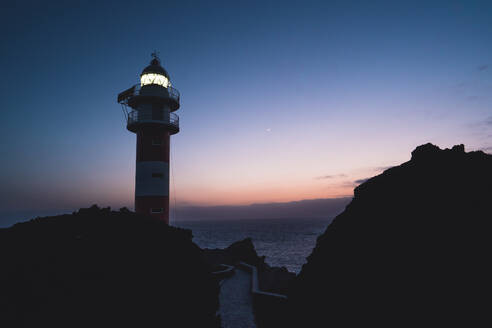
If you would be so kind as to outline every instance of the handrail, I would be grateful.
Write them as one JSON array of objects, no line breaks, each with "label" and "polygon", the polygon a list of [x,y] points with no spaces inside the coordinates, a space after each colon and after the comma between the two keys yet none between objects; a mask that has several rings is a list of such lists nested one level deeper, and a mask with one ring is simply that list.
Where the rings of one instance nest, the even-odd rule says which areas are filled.
[{"label": "handrail", "polygon": [[[140,84],[137,84],[122,92],[118,95],[118,102],[122,104],[127,104],[130,98],[141,95],[141,88],[142,88]],[[170,98],[177,102],[179,105],[180,98],[180,94],[178,90],[170,86],[166,88],[168,92]],[[152,84],[150,85],[145,85],[145,87],[153,86]]]},{"label": "handrail", "polygon": [[169,113],[168,118],[163,112],[161,118],[157,117],[151,112],[143,112],[135,110],[129,112],[127,118],[127,125],[130,125],[138,123],[148,123],[146,122],[155,123],[162,123],[171,125],[179,128],[179,116],[174,113]]},{"label": "handrail", "polygon": [[285,295],[276,293],[268,292],[260,290],[258,276],[258,271],[256,267],[256,266],[251,265],[241,261],[237,264],[239,268],[241,268],[251,273],[252,277],[251,284],[251,292],[253,296],[260,295],[286,300],[288,297]]},{"label": "handrail", "polygon": [[214,271],[213,270],[212,275],[219,279],[224,279],[224,278],[232,276],[235,272],[235,267],[230,265],[223,264],[219,265],[223,268],[222,270]]}]

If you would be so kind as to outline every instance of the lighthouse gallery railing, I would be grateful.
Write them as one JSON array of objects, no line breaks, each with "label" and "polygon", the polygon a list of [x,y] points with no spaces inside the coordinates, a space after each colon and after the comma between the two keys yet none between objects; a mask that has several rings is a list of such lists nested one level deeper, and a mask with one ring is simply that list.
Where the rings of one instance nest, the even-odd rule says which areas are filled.
[{"label": "lighthouse gallery railing", "polygon": [[[141,84],[137,84],[122,92],[118,95],[118,102],[122,104],[126,104],[130,98],[141,95]],[[170,86],[166,88],[170,98],[177,102],[179,104],[180,99],[180,95],[178,90]]]},{"label": "lighthouse gallery railing", "polygon": [[156,115],[151,112],[147,113],[148,112],[140,112],[136,110],[132,110],[134,111],[129,112],[127,118],[127,124],[128,126],[139,123],[155,123],[166,124],[171,125],[179,129],[179,116],[174,113],[169,113],[169,119],[166,118],[166,115],[160,114],[162,115]]}]

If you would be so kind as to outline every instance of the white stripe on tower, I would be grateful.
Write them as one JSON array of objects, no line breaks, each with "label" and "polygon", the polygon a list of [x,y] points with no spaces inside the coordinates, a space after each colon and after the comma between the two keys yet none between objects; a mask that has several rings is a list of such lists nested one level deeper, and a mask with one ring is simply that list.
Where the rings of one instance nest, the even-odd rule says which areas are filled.
[{"label": "white stripe on tower", "polygon": [[136,197],[145,196],[169,196],[169,164],[165,162],[155,161],[151,161],[147,162],[136,162],[136,174],[135,195]]}]

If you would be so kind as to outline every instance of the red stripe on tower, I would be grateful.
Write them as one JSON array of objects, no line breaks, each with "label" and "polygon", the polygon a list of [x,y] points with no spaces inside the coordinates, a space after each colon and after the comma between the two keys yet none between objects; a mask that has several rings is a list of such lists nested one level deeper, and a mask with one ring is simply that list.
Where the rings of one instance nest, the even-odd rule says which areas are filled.
[{"label": "red stripe on tower", "polygon": [[168,73],[161,67],[158,57],[154,54],[151,64],[144,69],[141,75],[141,83],[123,92],[118,95],[118,102],[122,104],[127,114],[127,129],[137,134],[135,192],[135,212],[149,215],[169,223],[169,174],[170,136],[179,132],[179,117],[174,113],[179,107],[179,94],[177,90],[171,87]]}]

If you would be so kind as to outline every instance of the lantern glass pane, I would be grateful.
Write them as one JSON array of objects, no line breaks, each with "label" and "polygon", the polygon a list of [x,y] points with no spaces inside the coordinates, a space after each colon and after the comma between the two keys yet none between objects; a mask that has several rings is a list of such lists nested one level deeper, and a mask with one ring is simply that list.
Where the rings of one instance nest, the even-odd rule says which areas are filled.
[{"label": "lantern glass pane", "polygon": [[156,84],[162,86],[166,88],[170,86],[170,83],[167,77],[163,75],[159,74],[152,73],[148,73],[141,76],[141,86],[153,84]]}]

